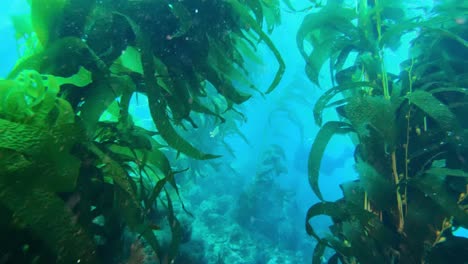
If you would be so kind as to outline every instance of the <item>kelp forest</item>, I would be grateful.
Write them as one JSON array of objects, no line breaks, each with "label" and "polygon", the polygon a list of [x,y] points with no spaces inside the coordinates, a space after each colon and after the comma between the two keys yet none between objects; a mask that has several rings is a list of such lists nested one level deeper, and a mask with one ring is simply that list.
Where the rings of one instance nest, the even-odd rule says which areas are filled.
[{"label": "kelp forest", "polygon": [[[0,263],[162,263],[214,263],[339,263],[346,264],[369,263],[468,263],[468,235],[458,233],[468,229],[468,117],[468,23],[468,2],[460,0],[429,1],[347,0],[19,0],[25,5],[22,13],[4,15],[11,28],[14,45],[7,47],[9,53],[18,55],[11,68],[0,63],[6,74],[0,83]],[[349,143],[341,155],[330,151],[336,138]],[[267,112],[264,126],[252,115]],[[328,185],[334,185],[340,191],[331,200]],[[246,123],[255,126],[247,132]]]}]

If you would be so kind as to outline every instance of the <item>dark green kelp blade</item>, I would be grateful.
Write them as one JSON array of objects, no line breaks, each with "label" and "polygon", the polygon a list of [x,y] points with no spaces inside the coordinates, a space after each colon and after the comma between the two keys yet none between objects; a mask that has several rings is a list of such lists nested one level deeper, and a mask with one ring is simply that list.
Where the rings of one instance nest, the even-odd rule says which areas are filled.
[{"label": "dark green kelp blade", "polygon": [[446,131],[451,131],[458,128],[453,126],[458,123],[456,118],[454,114],[450,110],[447,105],[444,104],[430,93],[428,92],[418,90],[411,93],[406,96],[410,101],[436,121],[440,126],[440,127]]},{"label": "dark green kelp blade", "polygon": [[62,199],[51,192],[40,189],[34,189],[26,191],[22,190],[20,186],[5,185],[0,183],[0,203],[13,212],[13,221],[21,228],[28,228],[43,241],[47,246],[56,256],[56,263],[62,264],[77,263],[98,263],[96,257],[96,248],[92,239],[83,227],[76,223],[75,217]]},{"label": "dark green kelp blade", "polygon": [[322,114],[325,108],[329,106],[329,103],[332,98],[338,94],[351,89],[358,89],[366,87],[371,88],[376,88],[375,84],[368,82],[351,82],[331,88],[324,93],[317,101],[315,105],[313,110],[315,122],[317,125],[321,126],[323,121]]},{"label": "dark green kelp blade", "polygon": [[170,122],[169,116],[166,111],[166,104],[161,96],[162,88],[157,84],[157,80],[155,76],[155,65],[152,51],[149,39],[141,34],[137,25],[127,18],[132,26],[134,32],[137,36],[141,49],[141,59],[143,67],[145,84],[147,85],[147,94],[151,116],[161,137],[173,148],[191,157],[202,160],[217,158],[221,156],[211,154],[207,154],[200,151],[179,135]]},{"label": "dark green kelp blade", "polygon": [[345,134],[353,131],[352,127],[348,123],[335,121],[330,121],[323,126],[318,133],[314,141],[309,155],[308,164],[308,171],[309,183],[312,189],[319,199],[323,201],[323,199],[318,183],[319,176],[322,159],[324,152],[331,138],[335,134]]}]

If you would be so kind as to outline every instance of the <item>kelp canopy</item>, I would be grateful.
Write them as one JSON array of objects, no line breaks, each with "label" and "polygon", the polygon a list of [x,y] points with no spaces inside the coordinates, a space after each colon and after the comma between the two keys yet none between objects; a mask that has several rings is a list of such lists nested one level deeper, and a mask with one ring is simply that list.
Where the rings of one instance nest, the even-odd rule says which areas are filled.
[{"label": "kelp canopy", "polygon": [[[154,263],[170,263],[176,258],[183,228],[176,217],[172,200],[179,194],[173,169],[162,148],[167,147],[196,159],[210,159],[218,157],[195,148],[190,141],[180,136],[175,126],[198,126],[189,115],[196,112],[224,121],[223,114],[249,99],[249,92],[259,91],[251,83],[245,61],[259,61],[255,54],[258,42],[264,42],[278,61],[278,71],[271,76],[272,84],[264,90],[268,94],[278,85],[285,68],[280,55],[262,28],[272,30],[279,21],[279,1],[197,0],[184,1],[160,0],[52,0],[48,1],[30,0],[31,14],[25,17],[15,17],[17,36],[22,42],[22,56],[6,80],[0,81],[0,170],[1,254],[10,263],[114,263],[123,261],[124,228],[128,227],[139,234],[154,251]],[[137,92],[145,94],[148,98],[150,113],[157,130],[153,132],[135,125],[128,111],[131,97]],[[165,210],[173,240],[164,247],[156,236],[153,220],[160,210]],[[105,113],[116,117],[115,121],[102,120]],[[207,85],[217,89],[214,94],[208,92]]]},{"label": "kelp canopy", "polygon": [[[345,6],[339,1],[328,1],[327,5],[306,17],[297,35],[298,46],[307,63],[306,73],[314,83],[319,84],[319,71],[328,62],[335,86],[327,90],[314,107],[314,120],[321,128],[313,144],[309,159],[309,180],[312,190],[323,201],[312,206],[307,213],[306,231],[318,241],[313,257],[313,263],[322,263],[325,248],[332,248],[335,252],[327,263],[428,263],[468,263],[468,238],[454,235],[458,227],[468,228],[468,152],[467,137],[468,121],[464,115],[468,110],[467,104],[468,26],[466,22],[467,1],[448,1],[436,5],[426,14],[413,10],[400,1],[356,1],[356,6]],[[344,197],[334,202],[324,200],[318,184],[321,159],[330,139],[334,134],[351,134],[356,143],[355,158],[359,180],[341,184]],[[390,51],[399,48],[406,34],[413,34],[409,46],[408,59],[402,62],[400,74],[389,73],[385,62]],[[319,215],[326,215],[332,218],[331,234],[323,237],[318,235],[310,220]],[[335,108],[341,120],[323,122],[322,113],[328,108]],[[312,50],[307,50],[305,43],[311,44]],[[343,99],[332,100],[339,94]]]}]

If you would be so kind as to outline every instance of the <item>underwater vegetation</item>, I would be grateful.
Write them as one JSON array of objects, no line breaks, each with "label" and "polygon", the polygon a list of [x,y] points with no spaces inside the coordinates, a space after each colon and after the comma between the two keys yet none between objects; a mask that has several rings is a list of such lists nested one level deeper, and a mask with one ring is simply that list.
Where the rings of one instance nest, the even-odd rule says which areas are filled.
[{"label": "underwater vegetation", "polygon": [[[468,76],[466,70],[468,63],[468,25],[466,21],[467,1],[442,1],[426,12],[408,7],[401,1],[360,0],[350,7],[338,1],[330,1],[318,10],[306,16],[297,34],[297,44],[307,64],[305,71],[312,82],[319,85],[319,73],[324,66],[329,68],[334,86],[325,91],[314,107],[314,120],[321,127],[311,148],[308,164],[310,187],[322,201],[311,206],[306,216],[306,232],[318,241],[313,254],[313,263],[323,263],[326,248],[335,251],[327,263],[461,263],[468,263],[468,238],[453,235],[457,228],[468,228],[468,149],[467,138],[468,120],[465,115],[468,110]],[[342,184],[343,198],[336,201],[324,201],[318,182],[322,156],[331,137],[337,134],[350,134],[356,145],[354,154],[359,180]],[[407,59],[401,63],[399,74],[387,71],[385,60],[390,51],[400,47],[405,36],[412,35]],[[333,222],[329,235],[319,236],[309,221],[319,215],[330,216]],[[323,121],[322,114],[327,108],[335,108],[340,119]]]},{"label": "underwater vegetation", "polygon": [[[30,6],[30,15],[12,17],[21,57],[6,79],[0,83],[0,263],[194,263],[203,261],[204,244],[196,240],[196,253],[180,246],[191,239],[193,213],[186,208],[178,181],[183,176],[195,182],[222,165],[216,162],[221,150],[236,155],[224,139],[235,134],[249,145],[249,140],[237,125],[245,119],[238,107],[256,93],[263,95],[275,91],[285,71],[285,63],[269,35],[281,21],[280,10],[307,14],[296,35],[297,46],[306,63],[305,74],[314,85],[321,86],[321,70],[327,67],[333,83],[317,101],[313,110],[315,123],[320,127],[309,154],[308,177],[312,190],[321,201],[307,211],[305,231],[317,241],[313,254],[313,263],[443,263],[468,263],[468,238],[454,235],[457,228],[468,228],[468,121],[466,117],[468,92],[468,30],[466,1],[450,0],[425,8],[409,6],[401,1],[359,0],[350,5],[338,0],[308,1],[309,7],[297,10],[291,0],[157,0],[26,0]],[[280,206],[295,195],[275,185],[274,179],[287,172],[285,153],[279,144],[271,144],[256,168],[251,184],[237,197],[237,221],[239,225],[266,235],[276,231],[275,222],[286,222],[297,208]],[[343,197],[336,201],[326,201],[318,184],[324,153],[331,138],[337,134],[348,134],[356,145],[354,152],[358,180],[342,184]],[[260,43],[271,53],[278,66],[268,87],[256,87],[246,65],[263,61],[258,54]],[[306,107],[309,103],[298,90],[290,92],[272,114],[285,114],[302,137],[304,133],[298,117],[291,111],[291,102]],[[130,101],[139,94],[146,96],[153,129],[140,126],[136,116],[130,114]],[[388,71],[388,54],[409,44],[408,55],[397,73]],[[331,217],[330,234],[323,236],[309,221],[323,215]],[[277,240],[296,250],[293,232],[278,233]],[[242,246],[239,227],[228,236],[237,250]],[[230,200],[225,197],[215,216],[220,221]],[[324,120],[324,111],[335,109],[339,120]],[[262,253],[256,262],[263,263],[270,257]],[[294,223],[288,223],[288,230],[295,230]]]},{"label": "underwater vegetation", "polygon": [[[189,237],[177,214],[192,215],[185,208],[176,183],[177,171],[173,171],[167,150],[198,160],[214,159],[219,155],[204,152],[181,135],[178,128],[193,130],[210,115],[220,123],[226,122],[225,115],[250,98],[251,93],[264,93],[252,85],[244,65],[246,61],[259,61],[256,53],[258,43],[263,42],[278,62],[278,71],[272,74],[272,81],[265,93],[273,91],[281,79],[285,66],[279,53],[267,35],[279,22],[279,1],[228,1],[117,0],[102,1],[86,0],[30,0],[31,15],[13,18],[21,57],[7,79],[0,81],[0,169],[1,255],[2,263],[139,263],[146,261],[153,263],[172,263],[177,260],[179,245]],[[156,132],[137,126],[129,112],[130,99],[138,92],[147,96],[149,109]],[[239,133],[235,121],[231,123],[228,133]],[[191,113],[198,113],[205,117],[192,120]],[[166,242],[161,239],[163,232],[170,235]],[[161,230],[161,221],[166,221],[167,230]],[[143,251],[144,244],[152,248],[152,252]],[[240,84],[248,89],[241,90],[233,84]],[[122,250],[126,244],[130,244],[128,252]],[[128,237],[129,230],[139,235]]]}]

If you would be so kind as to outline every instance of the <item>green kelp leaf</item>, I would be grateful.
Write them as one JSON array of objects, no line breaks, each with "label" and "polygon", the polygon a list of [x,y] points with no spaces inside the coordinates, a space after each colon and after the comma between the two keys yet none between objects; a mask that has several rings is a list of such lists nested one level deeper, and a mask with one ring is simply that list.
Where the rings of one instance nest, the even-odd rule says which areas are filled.
[{"label": "green kelp leaf", "polygon": [[171,124],[166,112],[165,105],[162,101],[151,95],[151,90],[148,95],[149,104],[151,115],[158,131],[161,136],[170,146],[179,151],[191,157],[202,160],[216,158],[221,157],[217,155],[207,154],[200,151],[194,147],[188,142],[179,135]]},{"label": "green kelp leaf", "polygon": [[414,186],[420,190],[428,197],[436,203],[441,206],[448,216],[453,216],[458,223],[465,227],[468,227],[468,214],[457,203],[457,197],[453,193],[448,187],[446,183],[446,179],[447,175],[444,170],[438,171],[437,168],[433,168],[428,171],[433,170],[431,174],[426,173],[418,177],[412,178],[409,182],[410,185]]},{"label": "green kelp leaf", "polygon": [[292,4],[291,0],[282,0],[282,1],[291,12],[295,12],[297,11],[293,4]]},{"label": "green kelp leaf", "polygon": [[[99,121],[103,115],[116,100],[117,97],[126,95],[136,89],[131,79],[127,76],[110,76],[98,80],[94,82],[91,88],[87,90],[87,95],[85,99],[82,103],[79,109],[79,115],[83,121],[83,122],[90,137],[96,137],[96,133],[98,130]],[[126,114],[121,107],[120,114]]]},{"label": "green kelp leaf", "polygon": [[169,182],[176,192],[177,195],[184,211],[191,216],[194,216],[189,212],[187,211],[180,195],[179,189],[176,183],[175,178],[176,173],[172,169],[169,161],[165,154],[157,148],[154,148],[150,151],[144,151],[142,159],[142,163],[146,166],[153,166],[163,173],[164,177],[163,179],[160,179],[153,177],[156,184],[150,196],[147,200],[148,204],[151,205],[153,204],[164,186],[166,182]]},{"label": "green kelp leaf", "polygon": [[78,73],[70,77],[61,77],[57,76],[40,74],[34,70],[23,70],[13,81],[9,80],[0,80],[0,116],[10,120],[25,123],[33,124],[41,126],[47,125],[49,113],[58,105],[63,110],[69,111],[71,107],[66,100],[57,97],[61,86],[65,84],[71,84],[80,87],[87,85],[91,82],[90,72],[81,67]]},{"label": "green kelp leaf", "polygon": [[343,134],[348,133],[353,131],[352,127],[347,123],[334,121],[330,121],[325,124],[319,131],[314,141],[309,155],[308,164],[308,173],[309,183],[312,189],[319,199],[323,201],[323,198],[318,185],[318,182],[322,157],[329,142],[331,138],[334,134]]},{"label": "green kelp leaf", "polygon": [[23,88],[17,81],[13,80],[0,80],[0,117],[13,121],[23,122],[33,117],[34,113],[31,108],[27,97]]},{"label": "green kelp leaf", "polygon": [[[96,0],[82,0],[78,1],[72,0],[67,0],[64,8],[60,14],[61,18],[60,25],[58,33],[59,37],[70,36],[85,36],[85,27],[91,24],[96,23],[96,14],[92,13],[97,9],[102,8],[102,6],[96,6]],[[116,50],[118,50],[117,45],[112,46]]]},{"label": "green kelp leaf", "polygon": [[[343,44],[337,52],[332,56],[331,61],[335,64],[331,64],[332,70],[337,71],[336,76],[338,72],[342,70],[345,63],[350,53],[356,48],[355,45],[351,44],[343,43]],[[353,79],[349,78],[348,81],[352,80]],[[339,79],[335,77],[334,77],[337,79]]]},{"label": "green kelp leaf", "polygon": [[443,130],[448,131],[458,130],[458,122],[454,114],[450,110],[447,105],[444,104],[431,94],[431,93],[423,91],[417,90],[407,95],[406,97],[410,102],[414,104],[419,108],[426,113],[438,123]]},{"label": "green kelp leaf", "polygon": [[259,2],[261,2],[263,10],[263,16],[266,23],[268,33],[271,34],[275,27],[281,23],[280,8],[280,1],[278,0],[269,0],[267,1],[263,0]]},{"label": "green kelp leaf", "polygon": [[331,39],[328,40],[314,46],[313,50],[307,58],[306,63],[306,73],[309,78],[312,82],[318,86],[320,86],[319,81],[319,74],[322,67],[325,62],[330,58],[331,54],[331,46],[327,45],[326,42],[330,42]]},{"label": "green kelp leaf", "polygon": [[236,0],[227,0],[240,17],[241,21],[246,25],[250,25],[253,30],[257,33],[261,40],[263,40],[268,47],[273,53],[279,64],[279,68],[272,83],[270,85],[268,89],[265,93],[267,94],[273,91],[278,85],[281,80],[283,75],[285,71],[285,64],[279,52],[269,37],[265,34],[260,26],[250,15],[245,8],[245,6]]},{"label": "green kelp leaf", "polygon": [[145,213],[137,197],[133,183],[129,175],[121,165],[93,144],[89,144],[88,147],[99,159],[102,164],[101,168],[105,175],[113,179],[113,182],[117,185],[115,188],[115,193],[119,205],[124,216],[125,221],[132,230],[141,234],[156,253],[160,253],[160,246],[158,241],[150,228],[146,227],[147,220],[145,216]]},{"label": "green kelp leaf", "polygon": [[[370,213],[361,209],[361,214],[365,214],[368,219],[366,222],[360,222],[354,219],[348,221],[344,221],[341,225],[342,234],[343,234],[350,249],[349,257],[354,257],[361,263],[377,263],[386,258],[380,253],[383,251],[392,249],[386,237],[381,241],[376,242],[373,238],[374,234],[373,232],[380,232],[379,228],[374,228],[374,224],[380,227],[381,226],[375,216],[370,215]],[[384,250],[381,251],[382,247]]]},{"label": "green kelp leaf", "polygon": [[202,103],[196,98],[194,98],[192,102],[192,110],[196,112],[203,113],[209,115],[210,115],[217,117],[223,124],[226,120],[221,115],[213,111],[206,106]]},{"label": "green kelp leaf", "polygon": [[[258,47],[259,37],[255,35],[253,31],[247,31],[246,29],[239,27],[235,27],[232,32],[236,35],[231,36],[235,39],[236,37],[241,39],[246,42],[243,45],[247,47],[252,50],[248,53],[252,53],[254,54],[258,51]],[[263,62],[261,58],[258,58],[256,60],[254,59],[253,61],[261,60],[260,64],[264,63]],[[242,53],[240,54],[243,54],[243,56],[250,57],[250,55]],[[239,48],[237,42],[236,44],[236,48]],[[254,55],[256,56],[258,57],[258,55]]]},{"label": "green kelp leaf", "polygon": [[114,100],[107,108],[104,113],[103,112],[100,118],[99,117],[99,122],[118,122],[118,121],[120,117],[120,113],[121,111],[119,103],[117,100]]},{"label": "green kelp leaf", "polygon": [[216,158],[220,156],[203,153],[194,147],[187,141],[178,134],[170,122],[169,118],[166,111],[166,105],[161,97],[162,88],[157,83],[155,75],[155,64],[154,62],[150,44],[148,39],[140,34],[137,27],[134,23],[131,23],[139,40],[142,51],[141,52],[141,60],[143,65],[144,75],[144,79],[147,86],[147,94],[151,116],[161,137],[173,148],[191,157],[202,160]]},{"label": "green kelp leaf", "polygon": [[54,126],[73,123],[75,120],[75,114],[74,110],[68,101],[64,99],[60,98],[56,98],[56,108],[58,112],[58,113],[55,120]]},{"label": "green kelp leaf", "polygon": [[161,247],[156,237],[151,228],[147,225],[149,222],[145,215],[145,213],[142,209],[140,203],[136,200],[132,199],[128,194],[128,193],[117,186],[115,189],[115,194],[117,203],[124,218],[126,223],[132,231],[140,234],[146,241],[157,255],[161,252]]},{"label": "green kelp leaf", "polygon": [[107,150],[111,152],[113,157],[118,160],[125,162],[132,162],[137,163],[135,164],[142,163],[143,165],[147,165],[143,162],[142,161],[143,155],[139,156],[137,150],[131,149],[130,147],[117,144],[106,144],[105,146]]},{"label": "green kelp leaf", "polygon": [[143,157],[143,162],[149,165],[151,165],[157,168],[167,177],[171,176],[174,173],[171,167],[169,160],[165,154],[160,150],[156,148],[153,147],[151,151],[145,151]]},{"label": "green kelp leaf", "polygon": [[156,199],[159,195],[167,182],[167,177],[164,177],[164,178],[156,182],[156,183],[150,195],[147,200],[148,200],[147,204],[151,206],[155,203]]},{"label": "green kelp leaf", "polygon": [[253,48],[246,38],[242,36],[238,36],[240,37],[236,37],[236,48],[244,57],[245,58],[254,63],[257,65],[264,65],[264,63],[262,59],[258,53],[256,53],[256,48],[254,45]]},{"label": "green kelp leaf", "polygon": [[361,146],[359,154],[363,156],[368,163],[381,174],[386,174],[391,163],[388,153],[390,153],[398,147],[399,135],[396,119],[397,110],[401,104],[401,97],[394,100],[388,100],[381,96],[356,95],[350,99],[348,103],[344,108],[345,116],[349,121],[355,130],[361,142]]},{"label": "green kelp leaf", "polygon": [[81,66],[95,73],[99,73],[106,72],[108,67],[88,46],[88,45],[79,38],[75,37],[65,37],[57,40],[50,44],[44,50],[27,57],[19,59],[14,68],[8,75],[8,79],[12,79],[17,77],[19,73],[25,70],[34,70],[43,73],[48,73],[52,72],[61,76],[69,76],[75,74]]},{"label": "green kelp leaf", "polygon": [[[227,99],[228,105],[231,104],[231,108],[233,103],[237,104],[241,104],[249,99],[250,99],[251,95],[248,95],[237,90],[235,88],[230,81],[227,80],[221,75],[210,65],[206,64],[204,68],[208,81],[213,84],[217,91]],[[229,110],[229,105],[228,108]]]},{"label": "green kelp leaf", "polygon": [[[139,204],[135,191],[130,178],[127,173],[121,165],[110,157],[109,155],[105,153],[94,144],[88,144],[88,149],[98,157],[101,164],[97,164],[103,171],[104,175],[111,177],[114,181],[130,198],[134,204]],[[140,208],[140,206],[137,207]]]},{"label": "green kelp leaf", "polygon": [[379,43],[379,47],[382,48],[386,47],[385,48],[389,47],[393,49],[396,49],[395,45],[391,45],[396,41],[399,41],[402,35],[403,35],[408,32],[415,30],[419,27],[423,25],[421,22],[415,22],[415,19],[408,19],[403,21],[401,20],[394,24],[389,26],[382,34],[382,36]]},{"label": "green kelp leaf", "polygon": [[[375,240],[379,245],[391,247],[396,244],[399,238],[394,231],[385,226],[379,218],[375,214],[363,209],[365,195],[365,191],[361,186],[360,179],[355,181],[347,182],[339,185],[343,192],[344,199],[347,205],[346,206],[352,217],[353,221],[358,221],[362,227],[357,230],[368,238],[363,240],[365,241]],[[392,195],[386,198],[392,201],[396,201],[396,199],[392,199]],[[362,240],[359,244],[366,244]],[[388,209],[392,207],[384,207]],[[371,246],[369,243],[369,249]],[[368,242],[373,244],[373,242]]]},{"label": "green kelp leaf", "polygon": [[[212,39],[209,39],[210,44],[211,42],[210,49],[208,55],[208,64],[216,70],[216,71],[223,79],[230,80],[237,82],[243,87],[255,87],[247,77],[248,72],[243,68],[243,61],[239,61],[234,63],[236,55],[229,54],[225,51],[224,47],[224,43],[216,43],[219,42]],[[239,52],[236,49],[235,53]]]},{"label": "green kelp leaf", "polygon": [[[300,52],[304,59],[307,61],[308,57],[307,53],[304,47],[304,42],[306,41],[310,42],[313,47],[316,48],[323,44],[323,39],[333,40],[337,40],[339,36],[346,36],[352,39],[356,39],[356,28],[351,22],[356,16],[354,9],[345,8],[331,1],[319,12],[308,14],[304,19],[300,27],[296,36],[296,42]],[[326,45],[330,49],[335,46],[336,43],[331,42]]]},{"label": "green kelp leaf", "polygon": [[46,47],[49,42],[54,40],[58,33],[58,25],[62,17],[61,16],[63,10],[68,0],[50,0],[46,1],[38,0],[32,0],[31,5],[31,17],[32,25],[37,35],[39,40],[43,47]]},{"label": "green kelp leaf", "polygon": [[28,14],[18,14],[10,16],[13,27],[15,31],[15,36],[17,40],[28,37],[32,34],[33,30],[31,22],[30,15]]},{"label": "green kelp leaf", "polygon": [[179,1],[170,1],[166,0],[170,9],[174,16],[175,17],[177,18],[179,23],[179,27],[176,32],[175,32],[170,36],[173,38],[177,38],[185,35],[189,31],[192,26],[192,17],[190,11],[186,8],[184,4]]},{"label": "green kelp leaf", "polygon": [[70,84],[75,86],[78,87],[83,87],[88,85],[92,82],[91,73],[83,67],[80,67],[78,72],[75,74],[69,77],[64,77],[49,75],[42,75],[44,84],[44,86],[46,86],[48,90],[53,90],[54,94],[58,93],[59,87],[66,84]]},{"label": "green kelp leaf", "polygon": [[408,260],[412,263],[418,262],[427,252],[427,247],[425,244],[428,242],[433,244],[437,236],[436,232],[440,228],[445,217],[447,217],[446,213],[442,207],[419,190],[415,189],[413,186],[409,185],[411,191],[410,198],[411,202],[408,202],[405,218],[404,232],[406,239],[402,240],[402,245],[413,250],[406,252],[406,256],[400,260],[404,261]]},{"label": "green kelp leaf", "polygon": [[318,241],[317,245],[315,246],[313,254],[313,258],[312,263],[315,264],[321,264],[324,262],[322,261],[323,255],[327,246],[327,244],[321,241]]},{"label": "green kelp leaf", "polygon": [[[310,207],[306,215],[306,229],[307,233],[315,238],[319,241],[321,241],[324,239],[319,237],[312,226],[309,222],[311,219],[317,216],[322,215],[330,216],[335,223],[340,223],[348,221],[357,221],[363,228],[358,229],[360,232],[364,232],[364,226],[371,229],[375,229],[378,227],[373,227],[375,221],[379,223],[379,219],[373,214],[363,209],[361,205],[357,205],[353,204],[341,199],[336,202],[329,202],[323,201],[315,204]],[[368,235],[372,235],[369,231]]]},{"label": "green kelp leaf", "polygon": [[[343,65],[347,59],[350,53],[357,48],[355,43],[350,44],[350,40],[346,38],[341,36],[330,35],[332,36],[320,37],[320,41],[315,41],[315,44],[306,61],[306,73],[309,78],[312,82],[318,86],[320,86],[319,75],[326,61],[330,60],[329,64],[330,72],[332,76],[335,71],[340,71]],[[350,78],[346,82],[352,81]],[[338,80],[338,77],[334,77]]]},{"label": "green kelp leaf", "polygon": [[96,253],[96,249],[92,239],[87,233],[84,228],[78,225],[74,216],[71,211],[63,201],[58,197],[54,193],[39,189],[35,189],[24,191],[22,185],[15,188],[11,185],[5,185],[0,182],[0,203],[13,212],[13,220],[18,227],[28,229],[38,236],[57,257],[56,262],[65,264],[74,263],[98,263]]},{"label": "green kelp leaf", "polygon": [[[366,78],[370,80],[374,80],[374,82],[381,82],[382,78],[381,75],[382,73],[385,69],[382,68],[382,64],[379,58],[375,56],[369,52],[365,52],[359,54],[356,60],[356,64],[358,68],[358,69],[362,67],[364,71],[365,72],[361,72],[361,74],[365,74]],[[387,75],[389,75],[388,72]],[[381,89],[380,86],[379,89]]]},{"label": "green kelp leaf", "polygon": [[425,171],[425,173],[435,175],[441,176],[447,175],[445,176],[450,176],[463,177],[468,178],[468,172],[458,169],[442,168],[438,167],[434,167]]},{"label": "green kelp leaf", "polygon": [[468,48],[468,41],[467,41],[461,37],[445,29],[439,28],[425,28],[425,31],[431,33],[432,33],[435,35],[443,36],[443,37],[451,39],[457,42],[463,46],[464,48]]},{"label": "green kelp leaf", "polygon": [[[342,191],[345,202],[358,208],[362,207],[363,204],[364,206],[365,195],[365,191],[362,187],[360,183],[360,180],[355,180],[353,181],[348,181],[341,184],[339,186]],[[357,214],[356,217],[358,217]]]},{"label": "green kelp leaf", "polygon": [[[385,227],[376,215],[363,209],[361,205],[356,205],[340,200],[336,202],[322,202],[314,204],[307,212],[306,221],[306,229],[307,233],[317,239],[320,243],[324,243],[333,248],[338,252],[348,257],[356,257],[362,263],[374,263],[382,258],[379,247],[389,251],[398,240],[391,230]],[[330,216],[336,224],[330,228],[335,236],[328,236],[324,238],[320,238],[316,233],[309,221],[314,217],[321,215]],[[340,237],[339,241],[336,236]]]},{"label": "green kelp leaf", "polygon": [[255,17],[257,23],[261,26],[263,25],[263,20],[264,16],[263,13],[263,9],[262,4],[260,0],[246,0],[245,3],[251,10],[253,13]]},{"label": "green kelp leaf", "polygon": [[329,101],[336,95],[350,89],[357,89],[366,87],[371,88],[377,88],[377,86],[376,85],[369,82],[352,82],[354,83],[349,83],[333,87],[328,90],[318,99],[316,104],[315,104],[313,112],[315,121],[318,126],[322,126],[322,113],[325,108],[329,105]]},{"label": "green kelp leaf", "polygon": [[168,220],[172,235],[172,239],[170,244],[169,247],[169,251],[167,257],[167,263],[170,263],[174,261],[178,255],[179,247],[182,237],[182,230],[181,225],[174,213],[172,202],[171,197],[170,199],[170,194],[165,190],[167,201],[168,216],[167,220]]},{"label": "green kelp leaf", "polygon": [[[442,87],[444,88],[439,88],[431,89],[431,90],[427,92],[429,92],[433,94],[443,93],[450,92],[457,92],[466,95],[468,95],[468,89],[463,87]],[[436,85],[439,83],[434,83],[432,84]]]},{"label": "green kelp leaf", "polygon": [[393,101],[385,99],[383,96],[355,96],[349,99],[349,103],[345,106],[346,116],[348,118],[358,134],[362,137],[370,137],[371,135],[370,129],[377,131],[379,136],[392,147],[395,145],[397,134],[395,122],[396,117],[395,113],[400,104],[400,101],[393,103]]},{"label": "green kelp leaf", "polygon": [[[334,264],[345,263],[343,259],[342,260],[342,256],[338,253],[336,253],[331,257],[330,257],[327,263],[330,264]],[[337,261],[342,261],[340,262]]]},{"label": "green kelp leaf", "polygon": [[363,161],[356,162],[356,171],[358,172],[360,180],[360,184],[365,191],[366,191],[369,198],[374,204],[378,209],[382,210],[386,208],[390,208],[394,200],[389,197],[394,197],[396,188],[393,183],[386,178],[378,172],[369,164]]},{"label": "green kelp leaf", "polygon": [[23,153],[27,153],[30,155],[34,155],[40,153],[44,135],[44,131],[33,126],[21,124],[9,121],[4,119],[0,119],[0,148],[9,149],[19,152]]},{"label": "green kelp leaf", "polygon": [[47,138],[44,138],[44,143],[41,149],[43,154],[34,158],[37,168],[41,172],[36,175],[38,176],[42,174],[41,181],[46,181],[41,185],[44,190],[52,190],[58,192],[64,192],[71,191],[75,188],[77,180],[79,176],[81,164],[80,160],[71,153],[73,146],[84,139],[84,131],[77,124],[64,124],[51,129],[47,132]]},{"label": "green kelp leaf", "polygon": [[173,78],[172,85],[173,89],[171,94],[164,97],[167,104],[171,110],[173,123],[180,124],[182,120],[186,120],[193,124],[194,124],[190,117],[191,107],[191,97],[189,84],[186,81],[179,78]]},{"label": "green kelp leaf", "polygon": [[279,67],[274,79],[265,93],[266,94],[268,94],[272,92],[279,84],[285,71],[286,67],[286,66],[279,52],[276,48],[273,43],[263,32],[264,31],[258,31],[261,33],[259,33],[262,39],[272,51],[274,54],[279,64]]},{"label": "green kelp leaf", "polygon": [[10,182],[16,182],[16,175],[27,175],[29,169],[33,164],[33,162],[29,160],[22,154],[13,150],[0,148],[0,155],[2,158],[0,161],[0,175],[2,175],[2,178],[0,178],[0,182],[5,182],[9,184],[9,180],[7,176],[11,177],[12,179]]},{"label": "green kelp leaf", "polygon": [[138,51],[136,47],[130,46],[129,45],[126,49],[115,63],[119,64],[126,69],[136,73],[143,74],[143,69],[140,56],[140,52]]},{"label": "green kelp leaf", "polygon": [[[57,97],[61,86],[68,84],[78,87],[84,87],[91,83],[91,73],[81,66],[79,72],[69,77],[62,77],[50,75],[40,75],[34,71],[25,71],[20,74],[18,78],[22,77],[24,72],[25,74],[31,76],[35,76],[36,81],[28,83],[26,87],[27,94],[32,100],[31,107],[35,114],[31,122],[32,123],[39,125],[43,124],[48,118],[50,113],[56,106],[59,100],[62,108],[62,109],[69,112],[67,116],[73,115],[74,112],[70,104],[65,100]],[[74,118],[69,118],[72,123]]]},{"label": "green kelp leaf", "polygon": [[[80,133],[75,124],[69,124],[58,126],[52,129],[34,127],[34,126],[20,124],[0,119],[0,149],[5,153],[11,151],[10,155],[14,155],[15,159],[10,160],[6,159],[0,160],[0,165],[6,169],[4,177],[0,178],[0,182],[21,182],[25,188],[40,187],[44,190],[58,192],[70,191],[74,189],[79,172],[80,163],[78,159],[70,154],[70,150],[74,143],[78,141],[80,137]],[[18,165],[9,163],[10,162],[21,162]]]},{"label": "green kelp leaf", "polygon": [[313,237],[318,241],[322,241],[322,238],[318,236],[313,227],[309,221],[313,218],[317,216],[322,215],[330,216],[337,219],[345,219],[349,217],[345,207],[344,208],[343,203],[331,202],[327,202],[323,201],[315,204],[311,206],[308,210],[306,214],[306,231],[309,235]]}]

